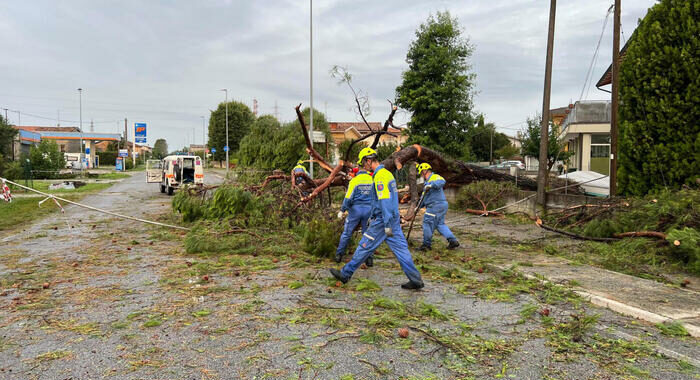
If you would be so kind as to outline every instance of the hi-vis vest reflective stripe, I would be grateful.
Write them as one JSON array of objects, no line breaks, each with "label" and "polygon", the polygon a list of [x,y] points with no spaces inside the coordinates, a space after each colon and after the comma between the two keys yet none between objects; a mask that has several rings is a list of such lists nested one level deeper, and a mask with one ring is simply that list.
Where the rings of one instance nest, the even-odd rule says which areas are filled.
[{"label": "hi-vis vest reflective stripe", "polygon": [[372,177],[366,173],[360,173],[351,180],[348,186],[348,189],[345,196],[346,199],[351,199],[354,192],[359,191],[370,200],[371,200]]}]

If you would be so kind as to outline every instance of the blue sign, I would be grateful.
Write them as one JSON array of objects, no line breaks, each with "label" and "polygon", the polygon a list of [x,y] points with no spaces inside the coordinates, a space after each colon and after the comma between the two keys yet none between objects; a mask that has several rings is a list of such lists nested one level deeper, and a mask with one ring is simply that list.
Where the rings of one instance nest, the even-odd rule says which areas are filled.
[{"label": "blue sign", "polygon": [[224,146],[224,150],[226,153],[229,149],[228,146]]},{"label": "blue sign", "polygon": [[211,151],[212,153],[216,153],[216,148],[212,148]]},{"label": "blue sign", "polygon": [[90,154],[90,149],[88,146],[85,150],[86,155],[87,154]]},{"label": "blue sign", "polygon": [[135,137],[141,137],[146,138],[147,136],[147,124],[145,123],[134,123],[135,131]]},{"label": "blue sign", "polygon": [[135,142],[140,144],[144,144],[147,143],[147,138],[145,138],[137,137],[136,139],[135,137]]},{"label": "blue sign", "polygon": [[121,157],[128,157],[128,150],[126,149],[120,149],[119,152],[118,156]]},{"label": "blue sign", "polygon": [[123,158],[117,158],[115,168],[115,170],[120,171],[124,170],[123,169]]}]

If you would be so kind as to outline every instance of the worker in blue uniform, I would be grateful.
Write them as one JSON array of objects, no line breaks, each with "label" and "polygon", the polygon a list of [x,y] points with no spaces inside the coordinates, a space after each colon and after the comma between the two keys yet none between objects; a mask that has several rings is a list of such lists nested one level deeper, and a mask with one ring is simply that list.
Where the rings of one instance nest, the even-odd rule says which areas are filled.
[{"label": "worker in blue uniform", "polygon": [[[347,212],[343,233],[341,235],[335,258],[336,262],[340,263],[352,236],[353,232],[359,224],[363,234],[365,232],[370,214],[372,203],[372,192],[373,184],[372,177],[364,170],[359,170],[351,180],[341,207],[338,217],[342,218],[343,214]],[[370,255],[366,261],[367,266],[373,266],[373,255]]]},{"label": "worker in blue uniform", "polygon": [[459,242],[444,221],[448,206],[443,190],[446,180],[438,174],[432,172],[432,167],[427,163],[418,164],[418,174],[424,179],[423,200],[417,208],[426,207],[426,211],[423,220],[423,241],[419,251],[427,251],[431,249],[433,232],[436,230],[448,240],[448,249],[453,249],[459,247]]},{"label": "worker in blue uniform", "polygon": [[296,185],[300,185],[304,180],[301,176],[295,176],[294,172],[295,173],[304,173],[307,175],[309,174],[306,169],[304,165],[304,160],[300,160],[296,163],[298,164],[293,168],[292,173],[295,177],[295,183]]},{"label": "worker in blue uniform", "polygon": [[400,224],[400,217],[398,207],[399,203],[395,178],[378,160],[376,150],[369,148],[365,148],[360,151],[358,164],[366,170],[373,170],[373,188],[372,195],[373,199],[369,226],[363,235],[351,261],[346,264],[341,270],[330,269],[331,274],[338,280],[346,284],[357,269],[378,247],[381,243],[385,241],[396,257],[404,273],[410,280],[400,286],[405,289],[419,289],[425,287],[418,269],[415,266]]}]

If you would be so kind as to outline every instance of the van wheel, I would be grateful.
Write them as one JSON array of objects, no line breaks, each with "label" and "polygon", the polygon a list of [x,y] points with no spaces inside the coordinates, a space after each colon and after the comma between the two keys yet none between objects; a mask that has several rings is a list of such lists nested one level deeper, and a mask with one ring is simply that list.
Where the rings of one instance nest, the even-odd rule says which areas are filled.
[{"label": "van wheel", "polygon": [[167,194],[169,195],[173,195],[174,189],[174,188],[169,186],[167,190]]},{"label": "van wheel", "polygon": [[161,193],[165,193],[166,191],[166,189],[165,185],[160,185],[160,191]]}]

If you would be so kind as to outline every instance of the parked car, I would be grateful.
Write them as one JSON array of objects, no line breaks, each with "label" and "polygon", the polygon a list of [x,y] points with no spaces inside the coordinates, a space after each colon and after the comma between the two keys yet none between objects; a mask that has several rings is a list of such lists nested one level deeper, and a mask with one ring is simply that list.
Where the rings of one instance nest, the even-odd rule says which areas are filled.
[{"label": "parked car", "polygon": [[514,160],[510,160],[512,161],[507,161],[503,163],[507,165],[507,167],[509,167],[514,166],[519,168],[521,170],[525,170],[525,165],[520,161]]}]

